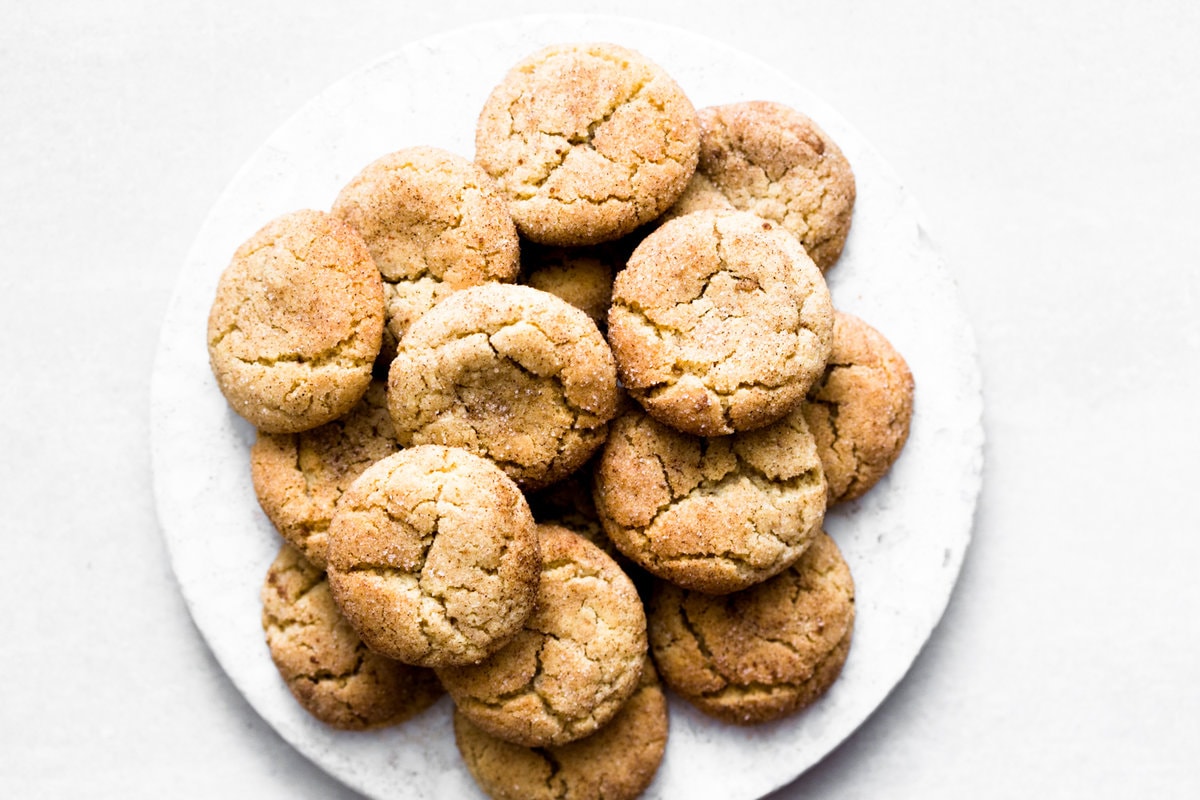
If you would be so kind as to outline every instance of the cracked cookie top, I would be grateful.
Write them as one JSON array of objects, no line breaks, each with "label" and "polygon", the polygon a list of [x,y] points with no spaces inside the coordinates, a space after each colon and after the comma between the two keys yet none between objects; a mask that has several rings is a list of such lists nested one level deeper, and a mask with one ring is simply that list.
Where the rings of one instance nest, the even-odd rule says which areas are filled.
[{"label": "cracked cookie top", "polygon": [[406,149],[384,156],[369,165],[344,187],[333,204],[332,212],[356,229],[363,238],[384,280],[386,319],[382,359],[389,364],[397,341],[418,317],[453,291],[493,281],[512,282],[518,274],[518,238],[515,226],[494,180],[476,164],[462,157],[437,148],[424,146]]},{"label": "cracked cookie top", "polygon": [[587,736],[609,722],[636,688],[647,650],[645,615],[634,585],[609,556],[581,536],[557,525],[539,525],[542,568],[535,610],[516,637],[488,659],[476,665],[439,669],[438,675],[460,711],[476,725],[494,736],[529,747],[559,745]]},{"label": "cracked cookie top", "polygon": [[812,389],[803,407],[804,416],[815,437],[828,482],[830,504],[856,499],[874,486],[893,465],[907,440],[913,411],[913,377],[904,359],[881,333],[853,315],[837,311],[835,315],[832,351],[822,378]]},{"label": "cracked cookie top", "polygon": [[694,590],[717,594],[739,591],[788,568],[810,544],[824,518],[826,486],[814,441],[798,409],[772,426],[731,436],[707,439],[680,433],[635,410],[615,421],[595,474],[595,503],[606,532],[621,552],[656,576]]},{"label": "cracked cookie top", "polygon": [[444,666],[479,662],[501,647],[521,629],[532,610],[537,590],[540,564],[536,527],[525,500],[513,482],[491,463],[463,450],[430,445],[401,451],[371,466],[351,486],[339,502],[329,528],[328,567],[331,590],[345,616],[372,650],[404,662],[424,666]]},{"label": "cracked cookie top", "polygon": [[526,490],[545,486],[577,470],[604,441],[608,422],[616,413],[618,400],[615,365],[606,341],[585,313],[552,295],[526,286],[491,284],[456,292],[421,318],[402,339],[389,373],[388,401],[400,443],[405,446],[430,443],[461,447],[491,459]]},{"label": "cracked cookie top", "polygon": [[326,564],[327,530],[337,501],[353,481],[373,463],[395,452],[398,448],[386,402],[386,384],[382,381],[372,381],[361,401],[344,417],[308,431],[295,434],[269,434],[260,432],[250,452],[252,482],[260,505],[279,533],[317,567],[324,570]]},{"label": "cracked cookie top", "polygon": [[624,387],[652,416],[682,431],[701,436],[717,436],[768,425],[794,409],[823,370],[832,338],[832,304],[825,280],[795,240],[772,223],[747,213],[700,211],[667,222],[641,242],[615,280],[608,335]]},{"label": "cracked cookie top", "polygon": [[840,673],[849,650],[855,614],[853,582],[848,567],[834,541],[821,531],[803,557],[792,567],[769,581],[742,592],[716,598],[663,583],[648,604],[649,632],[652,653],[666,684],[702,711],[725,722],[751,724],[777,719],[809,705],[827,690]]},{"label": "cracked cookie top", "polygon": [[520,232],[537,243],[560,245],[593,244],[618,238],[660,215],[679,196],[697,167],[699,133],[694,107],[677,84],[660,68],[638,53],[610,43],[550,46],[514,66],[487,99],[476,129],[476,161],[499,182]]},{"label": "cracked cookie top", "polygon": [[781,103],[752,101],[701,109],[698,115],[701,127],[699,172],[716,186],[736,208],[778,223],[798,239],[822,272],[838,261],[848,235],[856,193],[855,181],[850,165],[836,144],[807,116]]},{"label": "cracked cookie top", "polygon": [[647,658],[636,690],[615,718],[607,725],[588,737],[560,746],[528,748],[494,737],[475,725],[461,712],[454,713],[454,727],[457,746],[471,774],[486,794],[497,800],[633,800],[648,788],[663,758],[668,734],[668,709],[666,699],[652,662]]},{"label": "cracked cookie top", "polygon": [[305,559],[292,545],[284,544],[267,574],[261,593],[263,608],[262,623],[271,656],[285,682],[302,707],[327,724],[344,729],[361,730],[399,723],[421,712],[441,696],[442,690],[433,671],[406,665],[370,651],[342,615],[332,597],[324,572]]},{"label": "cracked cookie top", "polygon": [[291,433],[314,428],[346,413],[362,397],[370,381],[372,364],[380,348],[383,319],[383,292],[381,278],[362,239],[347,224],[324,212],[305,210],[286,215],[267,224],[239,248],[220,279],[208,322],[208,347],[212,369],[220,389],[235,411],[261,430],[273,433]]}]

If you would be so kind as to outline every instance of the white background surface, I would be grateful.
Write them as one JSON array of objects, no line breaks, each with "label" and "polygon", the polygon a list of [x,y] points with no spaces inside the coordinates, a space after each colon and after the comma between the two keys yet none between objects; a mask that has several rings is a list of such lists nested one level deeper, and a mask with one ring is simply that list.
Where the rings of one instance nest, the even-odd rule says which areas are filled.
[{"label": "white background surface", "polygon": [[[825,97],[883,153],[921,202],[975,325],[983,368],[988,459],[973,542],[946,617],[906,680],[852,738],[778,797],[1191,797],[1200,793],[1200,579],[1200,529],[1190,504],[1200,472],[1200,225],[1200,7],[1188,2],[938,3],[721,3],[609,2],[602,10],[677,24],[757,55]],[[282,743],[234,691],[190,622],[167,562],[150,491],[147,390],[159,325],[184,256],[207,211],[239,165],[298,106],[339,77],[403,43],[480,18],[565,9],[561,3],[318,3],[22,3],[0,1],[0,418],[0,567],[0,795],[8,797],[354,797]]]}]

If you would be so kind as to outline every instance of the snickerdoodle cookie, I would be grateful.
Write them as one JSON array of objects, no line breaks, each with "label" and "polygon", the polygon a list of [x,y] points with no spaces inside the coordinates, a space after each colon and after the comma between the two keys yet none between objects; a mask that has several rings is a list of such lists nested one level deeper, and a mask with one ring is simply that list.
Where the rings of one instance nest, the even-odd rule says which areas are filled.
[{"label": "snickerdoodle cookie", "polygon": [[581,245],[616,239],[660,215],[682,192],[696,167],[699,134],[694,107],[677,84],[663,70],[638,53],[609,43],[553,45],[516,64],[489,96],[479,118],[476,133],[476,161],[497,180],[522,235],[542,244]]},{"label": "snickerdoodle cookie", "polygon": [[543,563],[535,610],[520,633],[503,648],[480,664],[439,669],[437,673],[459,710],[476,725],[496,737],[529,747],[561,745],[591,734],[612,719],[636,688],[647,650],[645,613],[634,585],[609,556],[579,535],[556,525],[538,526]]},{"label": "snickerdoodle cookie", "polygon": [[359,231],[383,277],[386,313],[383,356],[389,364],[397,341],[419,316],[453,291],[493,281],[514,281],[519,270],[517,230],[494,180],[472,161],[438,148],[423,146],[409,148],[384,156],[363,169],[339,194],[331,211]]},{"label": "snickerdoodle cookie", "polygon": [[804,416],[815,437],[828,482],[830,503],[853,500],[861,496],[881,479],[898,457],[907,440],[913,409],[913,377],[904,359],[882,334],[855,316],[837,311],[835,315],[832,351],[823,377],[813,388],[803,406]]},{"label": "snickerdoodle cookie", "polygon": [[388,398],[399,441],[404,445],[434,443],[465,448],[494,461],[525,489],[541,487],[572,473],[602,444],[618,403],[615,365],[607,343],[587,314],[552,295],[526,286],[491,284],[456,292],[417,321],[402,340],[389,374]]},{"label": "snickerdoodle cookie", "polygon": [[752,724],[779,718],[809,705],[829,688],[841,671],[850,647],[855,612],[854,587],[849,570],[832,538],[822,532],[796,564],[771,580],[740,593],[716,597],[661,584],[648,607],[650,640],[653,655],[667,685],[704,712],[722,720],[739,724]]},{"label": "snickerdoodle cookie", "polygon": [[348,620],[372,650],[407,663],[429,666],[475,663],[496,651],[519,631],[534,608],[540,563],[536,527],[525,500],[513,482],[491,463],[463,450],[430,445],[401,451],[371,466],[350,487],[339,502],[329,528],[328,569],[332,593]]},{"label": "snickerdoodle cookie", "polygon": [[771,223],[748,213],[699,211],[667,222],[641,242],[615,280],[608,335],[624,387],[652,416],[682,431],[707,437],[769,425],[793,409],[824,370],[832,336],[832,304],[824,279],[795,239]]},{"label": "snickerdoodle cookie", "polygon": [[268,223],[238,249],[221,277],[208,321],[208,347],[211,365],[219,387],[234,410],[264,432],[291,433],[314,428],[346,413],[362,397],[370,381],[372,364],[380,348],[383,323],[383,291],[380,276],[363,241],[353,229],[327,213],[306,210],[288,214]]},{"label": "snickerdoodle cookie", "polygon": [[699,173],[709,180],[738,208],[777,223],[798,238],[822,272],[838,261],[848,235],[856,193],[855,182],[850,165],[836,144],[808,116],[780,103],[755,101],[705,108],[699,112],[701,135]]},{"label": "snickerdoodle cookie", "polygon": [[595,498],[597,511],[607,533],[621,552],[656,576],[691,589],[716,594],[738,591],[773,576],[793,563],[810,544],[824,518],[826,487],[814,441],[798,409],[772,426],[730,436],[707,439],[680,433],[635,410],[615,422],[596,471]]},{"label": "snickerdoodle cookie", "polygon": [[252,480],[260,506],[282,536],[301,551],[308,560],[323,570],[326,564],[327,530],[337,501],[353,481],[373,463],[395,452],[398,448],[386,402],[386,383],[374,380],[361,401],[346,416],[311,430],[295,434],[269,434],[260,432],[250,452]]},{"label": "snickerdoodle cookie", "polygon": [[292,693],[305,709],[329,725],[345,729],[368,729],[401,722],[429,707],[443,692],[432,670],[406,665],[370,651],[344,619],[331,594],[324,572],[305,559],[297,549],[285,543],[269,570],[261,593],[263,608],[262,622],[271,656]]},{"label": "snickerdoodle cookie", "polygon": [[662,760],[668,733],[668,713],[667,702],[652,662],[647,657],[638,687],[617,716],[607,725],[588,737],[560,746],[528,748],[491,736],[476,726],[460,712],[454,714],[454,726],[457,745],[469,770],[482,789],[495,800],[631,800],[642,794],[650,784]]}]

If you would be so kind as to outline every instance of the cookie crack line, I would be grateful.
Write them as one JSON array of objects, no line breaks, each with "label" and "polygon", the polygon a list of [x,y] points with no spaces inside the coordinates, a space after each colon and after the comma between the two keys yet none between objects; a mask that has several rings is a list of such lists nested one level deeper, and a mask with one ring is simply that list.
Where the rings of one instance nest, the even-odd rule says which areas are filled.
[{"label": "cookie crack line", "polygon": [[726,679],[726,685],[718,689],[705,690],[696,694],[701,698],[718,700],[725,696],[734,695],[738,696],[761,695],[772,696],[802,692],[815,682],[820,680],[823,669],[832,659],[837,657],[837,653],[842,644],[853,634],[850,628],[814,663],[806,677],[789,680],[782,680],[776,683],[768,683],[761,681],[738,682],[722,674]]},{"label": "cookie crack line", "polygon": [[[463,390],[472,387],[467,381],[471,375],[479,374],[479,369],[454,371],[447,382],[453,387],[450,393],[457,420],[475,433],[475,447],[490,459],[500,465],[509,465],[522,474],[534,467],[542,466],[541,474],[551,474],[560,462],[568,448],[577,443],[572,437],[576,437],[585,442],[595,436],[602,435],[611,416],[611,410],[601,407],[593,409],[580,405],[572,400],[561,368],[549,374],[540,374],[500,351],[492,340],[494,336],[511,326],[505,325],[493,332],[481,331],[462,333],[450,338],[447,343],[481,335],[492,355],[491,362],[505,365],[523,375],[536,385],[552,385],[556,399],[570,416],[570,421],[553,427],[552,431],[558,431],[554,458],[547,464],[538,457],[535,462],[526,463],[497,455],[492,441],[473,420],[463,396]],[[411,419],[401,426],[401,438],[414,436],[427,428],[445,412],[416,408]],[[411,358],[403,351],[394,362],[402,364],[401,370],[417,366],[418,359]],[[606,405],[600,397],[609,393],[603,384],[587,395],[596,397],[598,406]],[[419,379],[428,386],[430,382],[421,376]]]},{"label": "cookie crack line", "polygon": [[[625,96],[614,101],[600,118],[589,122],[582,135],[578,133],[569,134],[563,131],[549,131],[538,128],[532,133],[553,137],[559,137],[567,147],[556,149],[557,162],[552,162],[538,175],[531,180],[523,181],[519,188],[518,199],[522,201],[528,200],[539,195],[542,189],[553,174],[564,165],[571,152],[578,147],[583,147],[595,153],[616,166],[623,166],[595,148],[594,140],[598,127],[608,122],[624,106],[636,99],[647,84],[643,79]],[[509,104],[507,111],[509,119],[509,136],[519,138],[527,147],[531,137],[523,132],[518,132],[514,127],[515,116],[513,112],[514,107],[524,98],[524,94],[518,94]],[[610,197],[597,202],[594,198],[576,198],[569,200],[553,198],[557,203],[569,204],[578,199],[584,199],[597,204],[616,198]],[[623,198],[622,202],[630,202],[631,198]],[[528,191],[528,196],[520,196]],[[634,172],[628,176],[632,179]]]},{"label": "cookie crack line", "polygon": [[[699,496],[719,496],[725,488],[744,480],[750,480],[763,493],[775,498],[793,488],[815,488],[820,484],[812,479],[818,473],[815,467],[786,481],[775,481],[759,474],[748,474],[736,468],[714,481],[705,479],[683,495],[675,495],[672,491],[672,498],[658,508],[648,523],[643,526],[623,526],[627,530],[637,534],[645,544],[650,542],[649,532],[664,515],[681,504]],[[740,567],[750,565],[753,557],[728,550],[661,556],[649,545],[648,553],[656,564],[721,559]],[[755,535],[769,538],[790,549],[796,547],[797,543],[789,543],[774,534],[761,531],[752,517],[748,521]],[[653,453],[655,457],[666,472],[660,454]]]},{"label": "cookie crack line", "polygon": [[553,707],[543,693],[536,688],[537,679],[546,674],[542,660],[542,651],[546,642],[542,642],[535,654],[536,663],[533,675],[528,682],[514,690],[489,698],[473,696],[463,696],[455,699],[460,706],[476,706],[503,713],[508,707],[511,701],[527,698],[535,699],[545,717],[553,721],[561,731],[572,731],[585,718],[574,718],[563,714]]},{"label": "cookie crack line", "polygon": [[[656,322],[649,317],[651,313],[671,309],[644,305],[635,298],[613,298],[613,305],[636,316],[657,333],[665,330],[678,335],[688,335],[695,326],[684,328],[666,321]],[[669,308],[674,308],[680,305],[690,305],[704,299],[704,295],[713,279],[723,274],[727,274],[734,278],[742,279],[734,269],[719,269],[707,276],[699,294],[685,303],[675,303]],[[803,314],[798,314],[798,325],[794,328],[782,330],[775,332],[798,335],[805,331],[816,336],[817,332],[807,322]],[[702,314],[714,313],[716,308],[707,308]],[[745,316],[729,317],[725,319],[736,318],[741,320]],[[803,304],[797,304],[797,309],[801,308]]]},{"label": "cookie crack line", "polygon": [[288,362],[312,372],[331,367],[350,372],[359,372],[364,366],[364,361],[340,355],[309,357],[291,354],[285,354],[280,356],[270,357],[259,357],[259,359],[244,359],[240,356],[232,356],[233,360],[249,367],[276,367]]},{"label": "cookie crack line", "polygon": [[852,495],[857,489],[858,485],[863,481],[862,472],[864,468],[864,460],[860,455],[858,442],[852,438],[850,444],[851,455],[854,465],[854,469],[851,473],[849,481],[845,490],[842,494],[844,496]]},{"label": "cookie crack line", "polygon": [[686,602],[681,602],[678,607],[679,619],[681,624],[693,641],[703,657],[704,662],[701,666],[712,678],[721,682],[723,687],[728,685],[728,681],[725,677],[716,667],[716,657],[705,636],[698,626],[692,621],[689,615]]},{"label": "cookie crack line", "polygon": [[[562,376],[561,368],[548,375],[543,376],[527,368],[515,359],[501,353],[492,341],[492,337],[513,326],[507,325],[502,327],[494,333],[488,335],[488,344],[497,358],[511,364],[520,371],[536,381],[541,380],[548,380],[554,383],[563,402],[572,412],[574,416],[572,427],[576,427],[584,415],[596,417],[597,413],[586,408],[580,407],[571,401],[566,390],[566,383]],[[550,341],[555,341],[533,320],[524,320]],[[567,342],[564,348],[577,344],[583,336]]]},{"label": "cookie crack line", "polygon": [[356,649],[355,663],[344,672],[335,672],[330,669],[324,668],[308,673],[297,674],[294,679],[306,680],[314,684],[327,682],[331,682],[343,687],[351,680],[360,676],[364,658],[365,647],[360,644]]},{"label": "cookie crack line", "polygon": [[805,488],[813,488],[819,483],[820,465],[818,460],[810,466],[795,474],[785,477],[772,477],[759,467],[745,458],[735,450],[734,454],[737,461],[736,471],[748,477],[755,482],[756,487],[765,492],[780,492],[792,489]]},{"label": "cookie crack line", "polygon": [[[448,612],[445,591],[435,591],[427,585],[426,571],[429,561],[429,553],[436,538],[440,535],[442,515],[439,510],[446,485],[443,480],[436,484],[435,496],[429,502],[433,502],[435,511],[432,531],[422,539],[423,546],[419,565],[415,571],[417,586],[422,598],[427,598],[437,604],[441,614],[457,630],[458,626],[456,621],[451,622],[451,617]],[[418,613],[419,627],[428,647],[433,647],[433,638],[429,632],[428,621],[423,613]],[[451,468],[443,456],[440,472],[448,474]],[[446,589],[460,588],[451,586]],[[471,592],[470,588],[464,591]]]},{"label": "cookie crack line", "polygon": [[359,562],[352,565],[347,568],[340,570],[343,574],[352,574],[357,573],[373,575],[382,579],[407,577],[416,574],[414,571],[388,564],[380,563]]},{"label": "cookie crack line", "polygon": [[[584,332],[559,344],[541,325],[536,318],[525,318],[520,308],[505,317],[505,321],[494,330],[480,329],[457,331],[447,336],[442,336],[433,341],[421,343],[418,348],[437,350],[475,336],[483,335],[497,360],[509,363],[535,379],[545,378],[557,381],[564,401],[572,410],[582,414],[597,415],[592,411],[572,404],[565,392],[565,384],[561,376],[562,368],[547,376],[541,376],[526,368],[514,359],[501,353],[492,341],[493,337],[521,323],[530,325],[548,340],[555,343],[556,347],[569,350],[579,345],[588,335]],[[456,381],[455,386],[464,385]]]},{"label": "cookie crack line", "polygon": [[[678,340],[690,336],[693,328],[684,328],[664,322],[656,324],[647,314],[655,309],[646,309],[636,302],[626,299],[614,300],[613,307],[619,307],[637,319],[645,329],[651,331],[656,340],[665,344],[671,353],[669,373],[661,378],[644,381],[637,391],[651,397],[668,392],[686,375],[701,378],[701,384],[707,392],[719,399],[729,399],[746,390],[759,389],[778,391],[789,384],[789,377],[784,375],[775,383],[759,377],[741,378],[732,388],[722,391],[712,385],[706,378],[717,367],[737,356],[737,348],[727,356],[714,359],[703,369],[681,363],[681,346]],[[775,331],[797,339],[805,332],[817,337],[816,332],[801,319],[801,323],[793,330]],[[732,410],[722,402],[723,412],[727,417]],[[705,309],[700,318],[712,313],[715,309]],[[698,302],[699,298],[688,303]]]},{"label": "cookie crack line", "polygon": [[569,791],[569,784],[565,781],[558,781],[558,788],[554,786],[556,777],[562,772],[563,766],[553,752],[549,748],[539,747],[531,750],[544,760],[548,767],[548,773],[545,782],[546,789],[551,792],[556,800],[565,800]]},{"label": "cookie crack line", "polygon": [[[304,484],[304,497],[311,501],[313,494],[314,477],[310,470],[306,470],[302,463],[303,452],[299,438],[293,436],[292,440],[295,455],[294,464],[295,472],[301,476]],[[308,519],[301,522],[301,528],[306,528],[312,524]]]},{"label": "cookie crack line", "polygon": [[[644,76],[637,81],[634,89],[624,101],[615,104],[614,108],[607,113],[601,121],[606,122],[623,106],[640,98],[644,91],[656,81],[656,75]],[[592,52],[592,56],[610,62],[622,70],[627,69],[629,65],[629,60],[622,58],[618,58],[607,52]],[[666,113],[666,104],[660,99],[651,96],[646,98],[646,103],[660,113]],[[666,159],[678,163],[683,163],[668,153]],[[598,124],[594,122],[589,125],[589,130]],[[658,164],[662,161],[655,161],[650,163]]]},{"label": "cookie crack line", "polygon": [[359,337],[357,324],[353,333],[320,352],[310,356],[293,353],[280,354],[272,357],[262,357],[250,359],[230,354],[230,358],[242,364],[272,367],[281,364],[294,364],[303,365],[313,370],[319,369],[332,365],[340,368],[358,370],[361,366],[361,360],[343,356],[342,351],[353,347]]},{"label": "cookie crack line", "polygon": [[[614,102],[600,118],[588,123],[585,136],[566,137],[569,144],[576,145],[585,145],[595,152],[594,140],[600,127],[610,122],[617,112],[623,107],[635,101],[647,85],[644,79],[638,82],[626,96]],[[595,151],[611,163],[617,163],[604,154]]]},{"label": "cookie crack line", "polygon": [[305,367],[309,372],[333,366],[341,370],[356,372],[361,371],[365,363],[370,364],[365,358],[357,359],[343,355],[345,350],[354,350],[362,333],[361,327],[370,320],[363,318],[355,321],[351,333],[310,357],[295,353],[284,353],[270,357],[246,358],[223,350],[221,346],[227,337],[235,332],[244,333],[235,321],[210,340],[209,347],[212,352],[223,352],[223,356],[234,362],[247,366],[274,367],[283,364],[295,364]]},{"label": "cookie crack line", "polygon": [[[559,474],[562,467],[560,466],[571,445],[576,443],[571,440],[571,434],[576,431],[575,422],[573,422],[571,428],[566,431],[557,440],[554,455],[544,467],[542,474],[546,476]],[[585,429],[586,433],[596,430],[596,428]],[[577,434],[576,436],[582,439],[584,434]]]},{"label": "cookie crack line", "polygon": [[849,442],[849,456],[852,464],[847,485],[837,496],[842,497],[851,495],[862,479],[861,475],[864,461],[859,452],[859,444],[853,436],[842,437],[838,427],[838,415],[841,403],[834,401],[811,399],[806,402],[826,408],[827,412],[826,422],[829,426],[832,439],[831,450],[845,454],[845,447],[839,451],[838,446],[847,441]]},{"label": "cookie crack line", "polygon": [[718,700],[731,695],[739,696],[764,695],[771,697],[781,694],[791,694],[808,683],[811,679],[800,682],[790,682],[768,683],[757,681],[742,683],[727,682],[722,688],[702,691],[695,694],[700,698],[712,700]]},{"label": "cookie crack line", "polygon": [[[680,498],[675,492],[670,482],[670,472],[662,455],[655,451],[650,454],[657,461],[664,483],[667,488],[668,499],[658,505],[648,523],[643,526],[629,526],[630,530],[634,531],[642,537],[644,543],[648,540],[647,529],[667,511],[675,506]],[[626,431],[626,437],[632,447],[632,439]]]},{"label": "cookie crack line", "polygon": [[268,612],[266,615],[268,628],[278,634],[286,634],[294,628],[308,628],[314,626],[311,621],[298,618],[294,616],[288,617],[281,617],[275,614]]},{"label": "cookie crack line", "polygon": [[[771,636],[762,636],[761,639],[764,642],[777,645],[785,649],[798,659],[804,661],[804,653],[797,643],[788,639]],[[800,636],[810,645],[818,645],[818,638],[808,631],[802,631]],[[809,678],[801,679],[802,681],[810,679],[815,671],[815,665],[810,671]]]},{"label": "cookie crack line", "polygon": [[532,675],[524,684],[510,691],[488,697],[464,696],[461,701],[502,712],[511,702],[532,696],[536,697],[545,715],[554,720],[563,731],[573,731],[583,724],[594,721],[595,710],[611,697],[616,687],[608,684],[595,687],[595,704],[593,709],[583,716],[575,716],[559,711],[548,699],[543,691],[538,688],[539,679],[551,676],[543,663],[543,652],[550,641],[577,646],[579,652],[587,662],[603,666],[603,662],[588,655],[585,643],[569,637],[561,637],[552,631],[527,628],[542,637],[535,654],[535,667]]},{"label": "cookie crack line", "polygon": [[[715,562],[722,562],[732,567],[741,575],[757,575],[762,573],[762,569],[753,567],[750,557],[728,550],[715,551],[699,552],[666,556],[655,556],[654,563],[661,569],[671,566],[700,563],[705,564],[711,564]],[[788,545],[790,550],[797,545]],[[764,535],[756,531],[759,536]]]}]

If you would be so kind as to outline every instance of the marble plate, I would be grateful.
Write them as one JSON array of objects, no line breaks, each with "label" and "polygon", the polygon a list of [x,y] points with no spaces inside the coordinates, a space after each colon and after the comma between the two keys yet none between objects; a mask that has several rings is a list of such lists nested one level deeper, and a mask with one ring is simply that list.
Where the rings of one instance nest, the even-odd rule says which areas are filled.
[{"label": "marble plate", "polygon": [[856,581],[858,613],[854,643],[840,680],[818,704],[787,720],[748,729],[719,725],[672,697],[670,738],[664,762],[646,797],[736,800],[761,796],[790,781],[824,756],[867,718],[905,674],[944,611],[968,544],[982,474],[981,379],[972,334],[953,281],[921,224],[916,204],[892,170],[852,126],[797,80],[719,42],[647,22],[595,16],[543,16],[485,23],[412,43],[328,88],[281,126],[237,174],[211,211],[185,264],[161,332],[152,389],[152,451],[158,513],[176,576],[197,625],[228,675],[256,710],[292,745],[334,776],[372,798],[481,798],[459,758],[453,739],[448,699],[407,725],[369,734],[337,732],[313,720],[294,702],[269,659],[260,625],[259,587],[280,543],[252,495],[247,453],[255,432],[228,408],[209,373],[204,327],[219,275],[238,245],[272,217],[302,207],[328,209],[340,187],[375,157],[406,146],[431,143],[470,157],[475,120],[486,96],[511,65],[544,44],[601,39],[635,48],[666,68],[698,106],[752,99],[780,100],[811,115],[840,144],[857,174],[858,194],[853,227],[842,261],[828,274],[834,302],[880,328],[906,357],[917,381],[915,412],[908,447],[889,476],[863,499],[829,513],[827,527],[844,551]]}]

